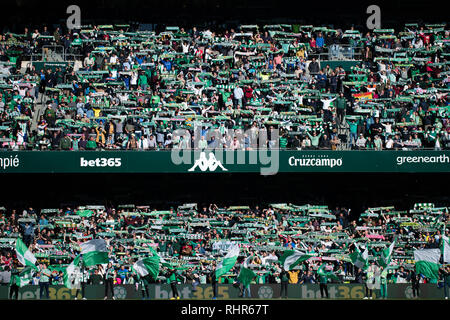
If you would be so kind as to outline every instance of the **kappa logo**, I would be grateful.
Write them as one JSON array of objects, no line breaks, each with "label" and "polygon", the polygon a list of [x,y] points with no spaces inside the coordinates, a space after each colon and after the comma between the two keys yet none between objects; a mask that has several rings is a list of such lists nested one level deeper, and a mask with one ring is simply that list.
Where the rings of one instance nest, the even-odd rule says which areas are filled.
[{"label": "kappa logo", "polygon": [[413,291],[411,286],[407,286],[409,287],[406,287],[405,292],[405,297],[409,299],[412,299],[413,297]]},{"label": "kappa logo", "polygon": [[127,290],[122,286],[118,286],[114,287],[114,296],[118,299],[125,299],[127,295]]},{"label": "kappa logo", "polygon": [[271,299],[273,296],[273,289],[269,286],[263,286],[259,288],[258,293],[259,298],[266,299]]},{"label": "kappa logo", "polygon": [[195,160],[194,166],[187,170],[191,172],[194,171],[197,167],[203,172],[208,170],[211,171],[215,171],[219,166],[223,171],[227,171],[229,170],[225,168],[220,161],[216,159],[215,155],[211,152],[209,154],[209,158],[206,157],[206,153],[205,152],[201,152],[199,158],[200,159]]}]

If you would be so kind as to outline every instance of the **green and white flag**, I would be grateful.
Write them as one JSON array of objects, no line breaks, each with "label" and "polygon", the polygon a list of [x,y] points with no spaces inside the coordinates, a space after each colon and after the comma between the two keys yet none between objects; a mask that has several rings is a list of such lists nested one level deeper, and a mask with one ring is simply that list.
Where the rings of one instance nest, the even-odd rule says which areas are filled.
[{"label": "green and white flag", "polygon": [[382,251],[380,256],[378,260],[378,264],[384,268],[386,268],[390,263],[392,257],[392,253],[395,246],[395,239],[392,244],[387,248],[383,250]]},{"label": "green and white flag", "polygon": [[38,269],[35,265],[37,260],[36,258],[20,238],[17,238],[16,243],[16,252],[17,258],[21,264],[25,266],[29,266]]},{"label": "green and white flag", "polygon": [[314,255],[307,254],[303,252],[296,250],[285,250],[282,255],[279,259],[279,261],[285,270],[288,271],[292,270],[298,265],[302,262],[307,260]]},{"label": "green and white flag", "polygon": [[436,281],[439,277],[439,262],[441,253],[441,249],[423,249],[421,250],[415,250],[414,253],[416,272],[423,275],[428,278]]},{"label": "green and white flag", "polygon": [[71,289],[75,286],[73,286],[73,282],[77,280],[75,278],[74,280],[74,275],[78,272],[79,272],[80,259],[80,255],[78,255],[67,267],[64,272],[64,276],[63,277],[64,281],[64,285],[68,288]]},{"label": "green and white flag", "polygon": [[107,264],[109,261],[107,246],[106,241],[102,239],[94,239],[89,241],[88,241],[81,244],[81,253],[83,257],[83,261],[85,266],[89,267],[90,266],[101,264]]},{"label": "green and white flag", "polygon": [[369,267],[368,260],[368,246],[366,245],[365,251],[361,253],[360,249],[359,248],[355,242],[356,251],[355,251],[349,255],[350,258],[353,264],[357,267],[363,270],[365,270]]},{"label": "green and white flag", "polygon": [[16,280],[16,284],[20,287],[22,287],[31,283],[33,267],[27,265],[17,277]]},{"label": "green and white flag", "polygon": [[155,281],[159,274],[160,266],[160,260],[159,256],[155,256],[147,257],[139,260],[135,263],[134,263],[132,267],[135,272],[141,277],[144,277],[150,274]]},{"label": "green and white flag", "polygon": [[251,260],[252,256],[249,256],[244,262],[241,267],[241,269],[237,279],[240,280],[238,281],[244,285],[244,287],[245,287],[249,285],[253,279],[253,278],[257,276],[255,272],[248,267],[249,264]]},{"label": "green and white flag", "polygon": [[238,244],[233,244],[225,256],[216,268],[216,273],[215,271],[216,279],[225,274],[230,270],[231,270],[236,263],[237,259],[238,258],[240,249]]},{"label": "green and white flag", "polygon": [[324,276],[328,278],[332,279],[338,282],[340,282],[340,280],[339,278],[334,272],[330,271],[325,271],[325,269],[326,263],[324,263],[318,268],[317,273],[320,276]]},{"label": "green and white flag", "polygon": [[442,240],[443,238],[442,250],[443,256],[443,260],[444,264],[446,264],[450,263],[450,240],[448,236],[443,235]]}]

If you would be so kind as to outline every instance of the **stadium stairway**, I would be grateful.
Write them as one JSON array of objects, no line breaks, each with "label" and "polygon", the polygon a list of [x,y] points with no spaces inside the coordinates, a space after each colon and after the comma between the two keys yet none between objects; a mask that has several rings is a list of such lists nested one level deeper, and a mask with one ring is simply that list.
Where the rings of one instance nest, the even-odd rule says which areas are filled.
[{"label": "stadium stairway", "polygon": [[36,130],[38,125],[38,123],[40,116],[44,114],[46,106],[45,103],[47,101],[47,97],[45,94],[39,93],[35,107],[35,111],[33,114],[31,126],[31,130]]}]

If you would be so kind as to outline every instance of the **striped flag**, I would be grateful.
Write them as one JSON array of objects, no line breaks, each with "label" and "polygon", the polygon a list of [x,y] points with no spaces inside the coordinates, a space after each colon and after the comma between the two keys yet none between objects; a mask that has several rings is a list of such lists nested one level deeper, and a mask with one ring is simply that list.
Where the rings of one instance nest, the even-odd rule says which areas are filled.
[{"label": "striped flag", "polygon": [[368,260],[368,249],[366,245],[365,251],[361,253],[360,249],[358,247],[355,242],[355,244],[356,250],[352,253],[349,256],[353,264],[357,267],[363,270],[365,270],[369,267]]},{"label": "striped flag", "polygon": [[241,267],[241,269],[237,279],[240,280],[238,281],[244,285],[244,287],[245,287],[249,285],[253,279],[253,278],[257,276],[255,272],[249,268],[249,264],[251,261],[252,256],[249,256],[244,262]]},{"label": "striped flag", "polygon": [[304,252],[296,250],[285,250],[282,255],[279,259],[279,261],[282,265],[284,269],[288,271],[292,270],[298,265],[302,262],[307,260],[314,255],[307,254]]},{"label": "striped flag", "polygon": [[150,274],[155,281],[159,274],[160,266],[160,258],[157,256],[150,256],[152,257],[147,257],[139,260],[135,263],[134,263],[132,267],[135,272],[141,277],[144,277]]},{"label": "striped flag", "polygon": [[319,276],[323,276],[334,280],[338,282],[341,280],[339,278],[334,272],[330,271],[325,271],[325,269],[326,263],[324,263],[318,268],[317,273]]},{"label": "striped flag", "polygon": [[33,267],[29,266],[26,266],[17,277],[16,280],[16,284],[20,287],[22,287],[31,283]]},{"label": "striped flag", "polygon": [[72,289],[74,280],[74,275],[78,272],[79,272],[80,259],[80,255],[78,255],[66,268],[64,271],[64,277],[63,275],[64,284],[67,288]]},{"label": "striped flag", "polygon": [[439,262],[441,254],[441,249],[423,249],[421,250],[415,250],[414,253],[416,272],[423,275],[428,278],[436,281],[439,277]]},{"label": "striped flag", "polygon": [[81,244],[81,253],[83,257],[83,261],[85,266],[89,267],[90,266],[101,264],[105,264],[109,262],[108,252],[107,247],[106,241],[102,239],[95,239],[88,241]]},{"label": "striped flag", "polygon": [[237,244],[233,244],[230,248],[228,252],[225,257],[224,257],[216,268],[216,279],[217,279],[224,274],[225,274],[230,270],[231,270],[236,263],[239,253],[239,245]]},{"label": "striped flag", "polygon": [[384,268],[386,268],[390,263],[392,255],[393,250],[395,246],[395,239],[394,242],[389,246],[390,247],[383,250],[382,249],[381,255],[378,260],[378,264]]},{"label": "striped flag", "polygon": [[37,260],[25,244],[20,238],[17,238],[16,243],[16,252],[17,258],[22,265],[25,266],[29,266],[34,268],[37,269],[35,265]]}]

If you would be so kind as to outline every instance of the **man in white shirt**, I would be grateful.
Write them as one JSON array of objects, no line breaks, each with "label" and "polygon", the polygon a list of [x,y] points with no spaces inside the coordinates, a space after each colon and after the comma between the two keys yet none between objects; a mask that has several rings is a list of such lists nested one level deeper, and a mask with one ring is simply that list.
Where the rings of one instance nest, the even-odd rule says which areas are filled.
[{"label": "man in white shirt", "polygon": [[83,62],[84,67],[89,69],[93,67],[94,63],[94,58],[93,60],[92,54],[88,56],[84,59],[84,64]]},{"label": "man in white shirt", "polygon": [[240,149],[240,143],[238,139],[236,138],[238,137],[234,137],[233,141],[231,145],[231,149],[233,150],[237,150]]},{"label": "man in white shirt", "polygon": [[392,149],[393,147],[394,142],[391,135],[390,137],[389,135],[387,142],[386,140],[386,144],[385,145],[386,149]]},{"label": "man in white shirt", "polygon": [[205,136],[201,136],[201,138],[198,144],[198,148],[201,150],[203,150],[207,148],[208,144],[206,140],[205,141]]},{"label": "man in white shirt", "polygon": [[148,139],[146,137],[142,136],[141,137],[138,142],[138,148],[142,150],[148,150],[149,146]]},{"label": "man in white shirt", "polygon": [[242,101],[244,94],[243,89],[238,86],[237,85],[233,92],[234,101],[234,106],[236,107],[239,106],[237,105],[242,106]]},{"label": "man in white shirt", "polygon": [[360,134],[360,135],[357,140],[356,142],[356,146],[359,148],[365,148],[366,143],[366,139],[364,138],[363,134]]}]

